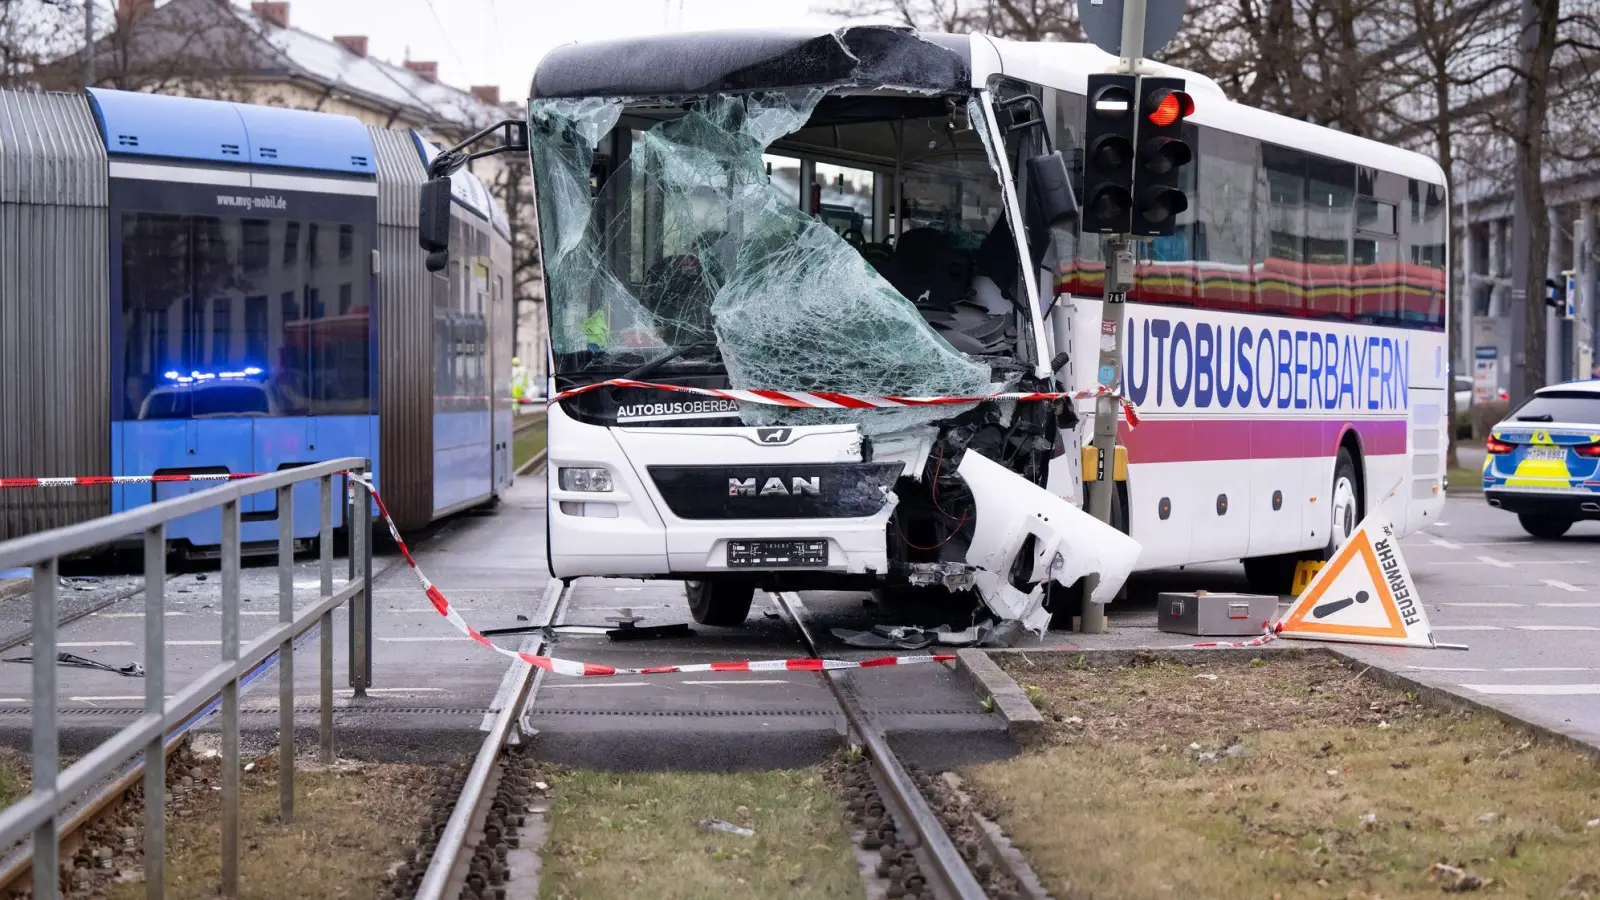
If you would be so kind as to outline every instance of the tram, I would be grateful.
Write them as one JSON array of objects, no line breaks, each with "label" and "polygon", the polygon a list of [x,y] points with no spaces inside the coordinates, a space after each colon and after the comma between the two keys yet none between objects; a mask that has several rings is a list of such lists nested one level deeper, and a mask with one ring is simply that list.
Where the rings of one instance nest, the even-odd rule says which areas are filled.
[{"label": "tram", "polygon": [[[82,94],[0,92],[0,258],[0,473],[6,476],[129,475],[266,472],[342,457],[369,457],[389,508],[404,530],[497,498],[511,483],[511,252],[508,221],[481,181],[465,169],[452,176],[452,229],[460,251],[446,272],[428,273],[417,245],[415,197],[435,148],[414,131],[370,127],[347,115],[91,88]],[[202,482],[0,493],[0,540],[124,510],[206,487]],[[274,495],[250,497],[241,515],[244,543],[271,546],[279,533]],[[220,519],[199,514],[168,526],[174,547],[204,553],[220,544]],[[294,537],[307,541],[317,535],[317,487],[306,484],[295,497]]]}]

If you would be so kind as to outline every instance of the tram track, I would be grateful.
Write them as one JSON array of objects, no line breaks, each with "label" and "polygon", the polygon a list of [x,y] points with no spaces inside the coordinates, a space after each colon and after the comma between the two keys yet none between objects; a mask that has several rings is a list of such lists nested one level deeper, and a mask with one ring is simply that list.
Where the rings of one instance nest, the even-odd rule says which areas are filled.
[{"label": "tram track", "polygon": [[[948,900],[1029,895],[1003,855],[987,842],[952,837],[952,829],[968,827],[964,813],[952,812],[946,797],[937,805],[927,797],[930,790],[947,791],[933,776],[907,766],[893,750],[884,732],[872,723],[857,697],[851,673],[825,670],[818,672],[844,719],[850,739],[835,782],[842,804],[852,813],[861,851],[881,856],[876,875],[899,886],[890,896],[933,897]],[[470,765],[435,779],[435,811],[424,824],[417,861],[394,886],[393,896],[432,900],[499,896],[518,869],[516,857],[537,851],[523,846],[526,817],[535,815],[545,785],[533,781],[537,763],[523,739],[521,724],[531,711],[547,671],[517,662],[501,688],[503,698]],[[770,594],[774,604],[789,624],[810,658],[822,658],[821,650],[805,619],[803,603],[791,592]],[[543,630],[559,625],[573,586],[551,581],[532,627]],[[524,652],[545,653],[549,632],[537,631]]]}]

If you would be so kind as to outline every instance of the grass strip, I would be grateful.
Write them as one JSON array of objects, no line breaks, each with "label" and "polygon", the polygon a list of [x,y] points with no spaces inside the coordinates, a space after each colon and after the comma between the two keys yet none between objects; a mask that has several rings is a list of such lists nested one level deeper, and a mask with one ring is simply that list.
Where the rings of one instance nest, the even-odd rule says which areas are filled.
[{"label": "grass strip", "polygon": [[1326,657],[1241,660],[1191,666],[1160,662],[1105,669],[1086,667],[1071,654],[997,654],[999,663],[1027,687],[1048,720],[1043,736],[1017,759],[966,769],[968,781],[1057,897],[1136,898],[1187,897],[1437,897],[1441,891],[1484,889],[1505,897],[1600,897],[1600,772],[1591,760],[1561,747],[1541,745],[1488,715],[1454,713],[1422,706],[1410,695],[1384,688]]},{"label": "grass strip", "polygon": [[[275,758],[266,758],[244,777],[241,787],[240,899],[372,898],[384,891],[386,873],[400,861],[408,841],[414,839],[427,804],[426,769],[417,765],[347,764],[328,769],[297,768],[295,818],[289,826],[280,823]],[[220,879],[219,825],[220,795],[213,792],[182,819],[169,815],[165,896],[178,900],[216,897]],[[112,885],[106,895],[113,900],[142,900],[147,892],[140,879]]]},{"label": "grass strip", "polygon": [[[863,897],[863,890],[842,807],[817,768],[720,774],[568,771],[555,782],[549,839],[543,854],[541,896],[545,898],[649,898],[766,897],[805,898]],[[756,832],[749,837],[700,824],[717,820]]]}]

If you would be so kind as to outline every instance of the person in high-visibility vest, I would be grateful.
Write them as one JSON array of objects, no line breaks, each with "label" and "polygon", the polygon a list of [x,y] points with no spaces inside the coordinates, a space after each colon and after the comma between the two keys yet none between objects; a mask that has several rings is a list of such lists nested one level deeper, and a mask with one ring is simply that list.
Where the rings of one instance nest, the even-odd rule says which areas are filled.
[{"label": "person in high-visibility vest", "polygon": [[529,371],[522,364],[519,357],[512,357],[512,392],[514,401],[520,403],[527,394]]}]

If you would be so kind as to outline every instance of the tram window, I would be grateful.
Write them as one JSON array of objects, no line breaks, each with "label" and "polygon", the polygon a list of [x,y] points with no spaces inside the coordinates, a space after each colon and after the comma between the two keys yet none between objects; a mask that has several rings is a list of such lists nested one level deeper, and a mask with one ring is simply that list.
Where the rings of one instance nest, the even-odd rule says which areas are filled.
[{"label": "tram window", "polygon": [[271,230],[274,223],[264,220],[244,220],[242,224],[243,232],[243,242],[240,254],[240,264],[244,274],[253,276],[264,274],[270,265],[271,253]]}]

